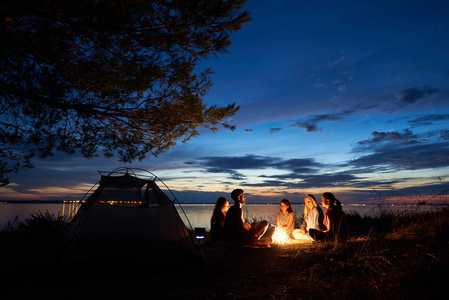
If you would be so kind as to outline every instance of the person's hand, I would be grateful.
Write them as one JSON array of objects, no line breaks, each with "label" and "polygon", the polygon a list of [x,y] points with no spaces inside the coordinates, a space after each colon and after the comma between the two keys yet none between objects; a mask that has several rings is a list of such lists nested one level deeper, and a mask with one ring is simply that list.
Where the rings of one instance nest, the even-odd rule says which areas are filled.
[{"label": "person's hand", "polygon": [[251,225],[248,223],[244,223],[244,228],[248,230],[251,229]]}]

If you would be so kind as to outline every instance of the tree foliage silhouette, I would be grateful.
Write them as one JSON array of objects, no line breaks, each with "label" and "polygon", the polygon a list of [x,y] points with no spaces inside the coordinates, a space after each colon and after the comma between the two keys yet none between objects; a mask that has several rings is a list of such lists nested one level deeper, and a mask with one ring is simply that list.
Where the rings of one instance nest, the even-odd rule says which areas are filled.
[{"label": "tree foliage silhouette", "polygon": [[5,0],[0,3],[0,102],[0,167],[2,184],[9,183],[6,174],[32,166],[30,159],[36,156],[45,158],[59,151],[71,154],[78,152],[88,159],[101,154],[107,157],[118,156],[121,161],[128,162],[150,155],[156,155],[179,142],[184,142],[197,135],[200,127],[215,131],[221,125],[228,129],[235,129],[226,120],[240,108],[235,103],[222,107],[205,105],[202,100],[211,85],[211,69],[196,71],[198,61],[223,53],[231,44],[230,35],[250,20],[249,13],[242,8],[246,1],[238,0],[179,0],[153,1],[145,0],[87,1]]}]

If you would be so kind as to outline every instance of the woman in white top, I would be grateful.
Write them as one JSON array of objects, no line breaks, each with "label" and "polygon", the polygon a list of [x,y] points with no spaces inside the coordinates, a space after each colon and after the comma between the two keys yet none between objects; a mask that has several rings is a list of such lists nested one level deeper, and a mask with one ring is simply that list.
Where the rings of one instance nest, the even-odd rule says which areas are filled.
[{"label": "woman in white top", "polygon": [[301,229],[295,229],[293,232],[293,236],[295,239],[310,240],[314,240],[309,236],[309,231],[311,228],[319,230],[324,227],[323,226],[324,215],[322,210],[319,206],[314,196],[310,194],[305,196],[304,218],[304,222],[301,226]]},{"label": "woman in white top", "polygon": [[281,229],[285,231],[287,235],[292,236],[292,233],[295,228],[295,222],[296,218],[290,203],[288,199],[283,199],[280,203],[280,208],[281,212],[277,214],[276,219],[276,227]]}]

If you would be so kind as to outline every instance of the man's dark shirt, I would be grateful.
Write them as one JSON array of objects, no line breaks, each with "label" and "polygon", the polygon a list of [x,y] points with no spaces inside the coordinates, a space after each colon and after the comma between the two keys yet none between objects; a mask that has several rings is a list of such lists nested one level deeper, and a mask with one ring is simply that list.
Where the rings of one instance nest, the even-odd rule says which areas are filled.
[{"label": "man's dark shirt", "polygon": [[225,224],[223,230],[223,239],[226,241],[232,241],[237,239],[242,233],[246,231],[242,219],[242,210],[238,205],[234,204],[234,205],[230,207],[226,214]]}]

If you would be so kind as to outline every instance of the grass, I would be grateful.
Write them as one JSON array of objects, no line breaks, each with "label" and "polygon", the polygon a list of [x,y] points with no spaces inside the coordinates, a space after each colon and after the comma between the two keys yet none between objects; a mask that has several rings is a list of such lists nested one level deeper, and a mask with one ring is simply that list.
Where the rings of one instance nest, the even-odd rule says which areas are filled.
[{"label": "grass", "polygon": [[69,221],[68,217],[60,214],[56,215],[51,213],[47,210],[44,212],[39,211],[30,215],[25,221],[19,221],[17,216],[13,221],[9,220],[1,232],[4,235],[17,236],[15,237],[21,236],[22,239],[41,241],[56,241],[58,238],[63,228]]},{"label": "grass", "polygon": [[[449,208],[436,208],[425,212],[401,211],[397,212],[385,211],[376,216],[361,216],[353,212],[346,214],[351,231],[350,239],[345,243],[328,242],[308,244],[274,245],[266,249],[235,248],[209,243],[203,244],[203,252],[207,260],[207,266],[171,266],[169,258],[164,269],[154,270],[151,265],[152,257],[145,261],[128,261],[117,270],[115,261],[110,261],[100,269],[90,263],[79,267],[79,273],[61,275],[58,268],[56,240],[62,223],[67,222],[60,217],[44,213],[33,216],[23,225],[9,227],[0,232],[1,252],[0,291],[3,299],[17,299],[21,296],[28,296],[37,299],[48,299],[52,298],[77,299],[90,289],[90,295],[98,299],[336,299],[431,299],[448,297],[449,293],[445,285],[449,279]],[[252,221],[258,222],[254,216]]]}]

